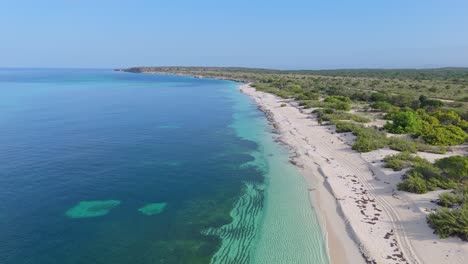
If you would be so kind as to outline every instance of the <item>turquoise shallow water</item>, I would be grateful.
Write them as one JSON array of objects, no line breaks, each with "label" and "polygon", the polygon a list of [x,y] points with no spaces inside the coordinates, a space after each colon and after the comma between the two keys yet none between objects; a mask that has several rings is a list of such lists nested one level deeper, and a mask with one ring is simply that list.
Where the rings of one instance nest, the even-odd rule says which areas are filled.
[{"label": "turquoise shallow water", "polygon": [[105,70],[76,70],[0,69],[0,169],[0,263],[281,263],[328,263],[324,238],[309,202],[305,182],[289,162],[286,149],[275,143],[265,118],[248,97],[238,92],[234,82],[174,76],[162,76],[124,73]]}]

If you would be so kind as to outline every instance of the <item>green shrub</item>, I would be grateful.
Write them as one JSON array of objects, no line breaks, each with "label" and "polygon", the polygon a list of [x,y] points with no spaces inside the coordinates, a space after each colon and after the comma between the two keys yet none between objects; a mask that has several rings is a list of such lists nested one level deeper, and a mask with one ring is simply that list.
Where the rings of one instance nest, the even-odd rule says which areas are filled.
[{"label": "green shrub", "polygon": [[319,95],[314,92],[315,91],[310,90],[305,92],[304,91],[304,95],[305,95],[309,98],[307,99],[313,100],[317,100],[319,99]]},{"label": "green shrub", "polygon": [[330,96],[326,98],[325,101],[326,102],[334,103],[338,102],[342,102],[349,103],[351,102],[350,98],[346,96]]},{"label": "green shrub", "polygon": [[409,176],[404,180],[397,185],[398,190],[406,191],[408,192],[421,194],[426,193],[429,191],[427,184],[425,180],[419,177],[415,176]]},{"label": "green shrub", "polygon": [[412,96],[408,94],[397,94],[391,96],[388,101],[392,104],[396,106],[403,107],[410,107],[412,104],[413,100],[413,96]]},{"label": "green shrub", "polygon": [[303,92],[303,90],[301,86],[296,84],[289,84],[283,89],[285,90],[292,93],[299,93]]},{"label": "green shrub", "polygon": [[363,126],[355,123],[349,122],[340,122],[336,123],[336,132],[339,133],[353,132],[353,133],[357,134],[357,131],[363,128]]},{"label": "green shrub", "polygon": [[438,111],[432,114],[432,115],[439,120],[440,124],[443,125],[452,125],[457,126],[464,130],[468,129],[468,122],[464,120],[454,111],[448,111],[444,112],[440,111]]},{"label": "green shrub", "polygon": [[464,204],[461,208],[451,209],[443,208],[434,212],[430,213],[427,218],[430,227],[434,229],[434,232],[442,238],[446,238],[450,236],[458,236],[464,240],[468,240],[468,204]]},{"label": "green shrub", "polygon": [[329,108],[318,108],[320,109],[316,109],[312,112],[315,113],[318,117],[322,117],[322,116],[327,114],[331,114],[335,112],[335,109]]},{"label": "green shrub", "polygon": [[417,143],[410,139],[406,138],[395,137],[391,137],[388,139],[389,143],[389,148],[393,150],[404,151],[412,153],[416,153],[418,150]]},{"label": "green shrub", "polygon": [[468,177],[468,157],[458,156],[452,156],[437,160],[434,165],[442,170],[442,175],[448,178],[455,181],[460,182]]},{"label": "green shrub", "polygon": [[[431,110],[433,110],[441,107],[445,104],[442,101],[433,99],[429,99],[427,96],[423,95],[422,94],[419,98],[421,108],[425,108]],[[430,88],[429,91],[435,92],[436,90],[435,86],[434,88]]]},{"label": "green shrub", "polygon": [[406,111],[404,112],[398,112],[391,115],[392,123],[388,123],[384,126],[389,132],[399,134],[409,133],[410,134],[416,134],[420,132],[422,128],[422,121],[420,117],[414,112],[410,111]]},{"label": "green shrub", "polygon": [[416,142],[418,151],[430,153],[441,154],[445,154],[447,151],[447,147],[441,146],[435,146],[429,145],[418,141]]},{"label": "green shrub", "polygon": [[370,97],[370,100],[376,102],[380,101],[384,101],[388,100],[389,96],[385,94],[378,92],[374,93],[372,93]]},{"label": "green shrub", "polygon": [[283,103],[279,106],[282,107],[286,107],[288,105],[285,103]]},{"label": "green shrub", "polygon": [[389,113],[394,112],[396,112],[400,109],[399,108],[387,102],[382,101],[378,101],[370,105],[371,108],[379,110],[385,112]]},{"label": "green shrub", "polygon": [[407,168],[411,166],[411,162],[410,161],[411,157],[410,153],[406,152],[402,152],[395,155],[388,155],[383,159],[385,163],[384,166],[386,168],[391,168],[396,171],[399,171],[405,168]]},{"label": "green shrub", "polygon": [[430,178],[427,182],[430,187],[431,190],[435,190],[436,188],[447,189],[453,189],[457,188],[457,183],[454,182],[454,181],[442,178]]},{"label": "green shrub", "polygon": [[339,120],[350,120],[361,123],[365,123],[370,122],[370,119],[350,113],[339,110],[335,110],[337,111],[332,111],[324,112],[316,111],[317,114],[318,112],[318,117],[322,118],[322,120],[327,121],[331,121],[334,123]]},{"label": "green shrub", "polygon": [[408,160],[393,159],[389,159],[385,162],[384,167],[386,168],[390,168],[394,170],[395,171],[400,171],[403,169],[408,168],[411,166],[411,162],[407,161]]},{"label": "green shrub", "polygon": [[450,146],[463,144],[467,140],[468,136],[466,132],[459,127],[452,125],[445,126],[439,125],[434,125],[436,126],[426,127],[422,132],[422,137],[426,143],[433,145],[442,146]]},{"label": "green shrub", "polygon": [[345,96],[328,96],[324,101],[325,105],[328,107],[336,109],[336,110],[349,111],[351,108],[350,102],[351,102],[350,98]]},{"label": "green shrub", "polygon": [[426,180],[428,180],[432,178],[440,179],[441,177],[440,173],[440,169],[436,167],[432,164],[430,163],[426,160],[423,159],[418,162],[415,165],[413,169],[409,171],[407,175],[416,176],[420,177]]},{"label": "green shrub", "polygon": [[424,163],[428,163],[428,161],[420,157],[416,156],[412,156],[411,153],[407,152],[403,152],[393,155],[389,155],[384,158],[384,163],[385,161],[384,167],[388,168],[392,168],[393,170],[398,171],[402,170],[402,169],[411,167],[413,165]]},{"label": "green shrub", "polygon": [[362,116],[361,116],[354,114],[349,114],[348,117],[350,120],[361,123],[369,123],[371,120],[369,118]]},{"label": "green shrub", "polygon": [[438,125],[440,124],[439,120],[435,117],[431,115],[430,115],[423,109],[419,109],[417,110],[416,111],[417,115],[424,121],[423,124],[423,128],[424,130],[424,125]]},{"label": "green shrub", "polygon": [[299,95],[295,96],[295,99],[298,100],[309,100],[309,97],[303,94],[297,94]]},{"label": "green shrub", "polygon": [[359,124],[348,122],[336,122],[336,132],[339,133],[352,132],[357,137],[352,147],[355,150],[359,152],[367,152],[375,150],[381,148],[385,147],[388,143],[387,138],[385,133],[373,128],[366,128]]},{"label": "green shrub", "polygon": [[334,104],[324,102],[309,100],[303,100],[299,101],[299,103],[300,106],[304,106],[304,108],[310,108],[314,107],[319,108],[331,108],[335,109]]},{"label": "green shrub", "polygon": [[287,92],[288,91],[281,90],[277,89],[279,90],[274,90],[272,93],[284,99],[286,99],[292,97],[292,94]]},{"label": "green shrub", "polygon": [[385,147],[388,143],[387,138],[385,133],[373,128],[363,128],[353,132],[357,135],[356,140],[351,148],[359,152],[369,152],[381,148]]},{"label": "green shrub", "polygon": [[[437,189],[435,188],[448,189],[453,189],[457,188],[457,183],[451,178],[446,176],[439,168],[432,164],[421,158],[413,157],[418,160],[412,160],[414,168],[409,171],[405,176],[403,176],[402,188],[405,188],[407,180],[411,178],[413,182],[417,178],[421,179],[425,184],[425,190],[430,191]],[[413,193],[412,188],[401,189],[406,190]]]},{"label": "green shrub", "polygon": [[310,108],[314,107],[314,103],[312,101],[308,100],[302,100],[298,102],[299,106],[301,106],[307,109]]},{"label": "green shrub", "polygon": [[448,192],[446,192],[439,195],[439,199],[438,204],[445,207],[452,207],[462,202],[462,198],[459,196],[455,194]]},{"label": "green shrub", "polygon": [[333,104],[333,107],[338,110],[348,111],[351,110],[351,105],[349,103],[343,102],[337,102]]}]

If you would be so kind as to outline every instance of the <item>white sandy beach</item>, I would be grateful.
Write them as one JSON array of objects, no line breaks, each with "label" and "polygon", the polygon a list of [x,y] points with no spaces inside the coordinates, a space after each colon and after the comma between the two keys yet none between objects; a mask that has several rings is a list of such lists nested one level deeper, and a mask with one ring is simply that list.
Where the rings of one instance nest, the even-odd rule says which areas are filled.
[{"label": "white sandy beach", "polygon": [[[239,90],[251,96],[272,121],[281,135],[281,140],[291,148],[293,156],[291,161],[299,167],[310,185],[311,200],[326,227],[329,251],[332,263],[364,263],[363,254],[368,263],[465,263],[468,258],[468,244],[457,238],[441,239],[434,234],[425,221],[428,210],[437,206],[429,201],[437,197],[437,191],[422,195],[397,191],[395,186],[403,172],[396,172],[382,167],[382,158],[395,151],[384,149],[362,154],[352,151],[350,144],[355,138],[350,133],[336,134],[332,126],[320,126],[310,112],[296,107],[293,103],[270,94],[257,91],[248,85],[242,85]],[[429,154],[424,156],[431,160],[442,157],[441,155]],[[286,101],[288,105],[284,107],[279,106]]]}]

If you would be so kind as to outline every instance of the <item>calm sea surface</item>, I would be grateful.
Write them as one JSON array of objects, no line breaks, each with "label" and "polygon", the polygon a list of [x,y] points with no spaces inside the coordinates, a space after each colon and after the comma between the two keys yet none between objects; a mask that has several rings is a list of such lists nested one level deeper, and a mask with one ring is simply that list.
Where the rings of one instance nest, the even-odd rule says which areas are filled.
[{"label": "calm sea surface", "polygon": [[247,96],[239,93],[234,82],[184,77],[124,73],[107,70],[78,70],[0,69],[0,264],[135,263],[328,263],[326,241],[316,216],[310,205],[305,182],[288,160],[287,150],[275,143],[269,126],[264,116]]}]

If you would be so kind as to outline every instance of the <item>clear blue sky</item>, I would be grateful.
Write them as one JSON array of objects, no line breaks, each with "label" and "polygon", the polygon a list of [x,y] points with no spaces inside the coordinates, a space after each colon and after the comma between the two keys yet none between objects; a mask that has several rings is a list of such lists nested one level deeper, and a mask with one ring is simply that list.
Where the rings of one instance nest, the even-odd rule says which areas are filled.
[{"label": "clear blue sky", "polygon": [[107,68],[146,65],[182,65],[239,66],[296,69],[383,67],[388,68],[411,67],[468,66],[468,0],[396,0],[334,1],[300,0],[278,1],[234,0],[230,1],[214,0],[136,0],[132,1],[106,0],[46,0],[42,1],[0,0],[0,67],[92,67]]}]

